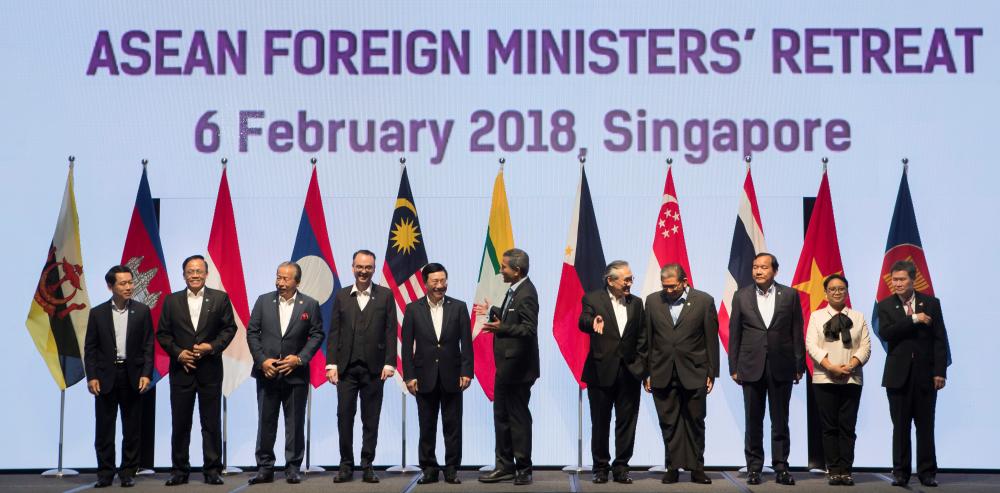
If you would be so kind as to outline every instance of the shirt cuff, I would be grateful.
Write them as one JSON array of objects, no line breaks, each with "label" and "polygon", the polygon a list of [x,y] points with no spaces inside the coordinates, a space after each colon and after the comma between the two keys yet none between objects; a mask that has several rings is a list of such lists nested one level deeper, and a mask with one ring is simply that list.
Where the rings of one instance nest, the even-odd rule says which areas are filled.
[{"label": "shirt cuff", "polygon": [[327,364],[325,368],[327,370],[337,370],[337,365],[331,364]]},{"label": "shirt cuff", "polygon": [[918,323],[919,321],[918,315],[917,313],[913,313],[911,316],[911,319],[913,323]]},{"label": "shirt cuff", "polygon": [[383,369],[383,371],[388,370],[394,372],[396,371],[395,367],[394,367],[391,365],[385,365]]}]

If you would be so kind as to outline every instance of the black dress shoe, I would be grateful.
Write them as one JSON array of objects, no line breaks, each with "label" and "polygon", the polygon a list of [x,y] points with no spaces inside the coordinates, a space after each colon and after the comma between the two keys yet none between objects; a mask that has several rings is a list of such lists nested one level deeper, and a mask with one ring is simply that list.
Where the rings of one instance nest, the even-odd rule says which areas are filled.
[{"label": "black dress shoe", "polygon": [[594,471],[592,483],[596,484],[604,484],[608,482],[609,475],[607,469],[599,469]]},{"label": "black dress shoe", "polygon": [[926,487],[937,487],[938,483],[936,480],[935,476],[923,476],[918,478],[922,485]]},{"label": "black dress shoe", "polygon": [[422,476],[417,482],[417,484],[428,484],[437,483],[439,480],[439,471],[436,469],[428,468],[423,471]]},{"label": "black dress shoe", "polygon": [[486,474],[479,476],[478,481],[485,483],[495,483],[514,479],[515,476],[513,472],[505,471],[499,468],[493,470]]},{"label": "black dress shoe", "polygon": [[894,475],[893,477],[892,486],[899,486],[904,487],[908,485],[910,479],[909,476],[899,475]]},{"label": "black dress shoe", "polygon": [[353,468],[349,466],[340,466],[338,473],[334,476],[333,481],[335,483],[341,483],[348,482],[353,480]]},{"label": "black dress shoe", "polygon": [[285,478],[287,483],[292,484],[298,484],[302,481],[300,473],[297,469],[287,469],[285,473]]},{"label": "black dress shoe", "polygon": [[788,471],[781,471],[776,474],[776,483],[784,485],[795,485],[795,480]]},{"label": "black dress shoe", "polygon": [[832,486],[840,485],[844,484],[843,480],[843,476],[838,474],[830,474],[828,478],[828,484]]},{"label": "black dress shoe", "polygon": [[125,487],[126,488],[135,486],[135,479],[131,476],[123,476],[125,477],[120,477],[120,483],[121,487]]},{"label": "black dress shoe", "polygon": [[761,473],[758,471],[750,471],[747,475],[746,483],[749,485],[757,485],[761,484]]},{"label": "black dress shoe", "polygon": [[248,484],[252,485],[254,484],[269,483],[273,482],[274,478],[273,472],[264,472],[258,471],[256,474],[248,479]]},{"label": "black dress shoe", "polygon": [[210,474],[205,474],[204,483],[210,485],[223,485],[224,481],[218,473],[208,473]]},{"label": "black dress shoe", "polygon": [[677,483],[679,479],[679,473],[677,469],[667,469],[664,473],[660,483],[666,484],[670,484]]},{"label": "black dress shoe", "polygon": [[533,483],[532,472],[530,469],[524,469],[516,473],[513,484],[518,486],[523,485],[529,485]]},{"label": "black dress shoe", "polygon": [[855,484],[853,477],[851,474],[845,474],[841,476],[841,484],[847,486],[854,486]]},{"label": "black dress shoe", "polygon": [[174,486],[188,483],[188,475],[184,474],[173,474],[165,483],[166,486]]},{"label": "black dress shoe", "polygon": [[368,483],[379,483],[379,478],[375,473],[372,467],[363,468],[363,474],[362,478],[363,482]]},{"label": "black dress shoe", "polygon": [[446,471],[444,475],[444,481],[449,484],[461,484],[461,480],[458,478],[458,474],[454,471],[448,472]]},{"label": "black dress shoe", "polygon": [[695,470],[691,472],[691,482],[698,484],[711,484],[712,480],[705,474],[704,470]]},{"label": "black dress shoe", "polygon": [[113,482],[113,477],[103,477],[98,479],[98,481],[94,484],[93,488],[103,488],[111,486]]},{"label": "black dress shoe", "polygon": [[622,484],[633,484],[633,479],[632,479],[628,470],[624,470],[622,471],[613,473],[613,478],[614,482]]}]

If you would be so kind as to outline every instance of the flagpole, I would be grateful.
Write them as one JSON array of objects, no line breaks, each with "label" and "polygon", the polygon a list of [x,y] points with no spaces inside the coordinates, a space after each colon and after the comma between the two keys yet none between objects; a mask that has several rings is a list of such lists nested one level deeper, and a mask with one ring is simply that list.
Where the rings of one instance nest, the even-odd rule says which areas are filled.
[{"label": "flagpole", "polygon": [[[575,466],[571,465],[565,466],[562,470],[567,473],[574,474],[591,471],[591,468],[583,465],[583,397],[582,388],[578,387],[578,433],[577,462]],[[587,148],[583,147],[579,149],[578,160],[580,164],[581,174],[585,165],[587,152]]]},{"label": "flagpole", "polygon": [[[57,468],[44,471],[41,475],[44,477],[55,477],[59,478],[69,476],[75,476],[79,474],[76,470],[63,468],[63,448],[65,402],[65,389],[61,389],[60,393],[59,434],[57,464]],[[70,167],[72,170],[74,157],[70,156]]]},{"label": "flagpole", "polygon": [[[649,468],[648,472],[654,473],[658,473],[666,471],[666,464],[663,465],[655,465]],[[673,159],[668,156],[665,160],[668,170],[668,176],[672,168]],[[749,167],[749,161],[750,157],[746,155],[747,162]]]},{"label": "flagpole", "polygon": [[906,174],[907,174],[908,170],[908,158],[905,157],[901,159],[903,166],[903,173]]},{"label": "flagpole", "polygon": [[[326,471],[323,467],[310,465],[311,457],[311,432],[312,398],[313,388],[311,382],[307,387],[307,399],[306,422],[305,466],[301,469],[304,474],[324,472]],[[315,157],[312,161],[315,167]]]},{"label": "flagpole", "polygon": [[[244,472],[240,468],[228,465],[228,398],[223,395],[222,402],[222,423],[223,427],[222,432],[222,469],[221,473],[224,475],[238,474]],[[224,157],[222,157],[221,162],[224,172],[227,167],[228,159]]]},{"label": "flagpole", "polygon": [[744,158],[746,164],[745,167],[746,167],[746,171],[749,172],[751,167],[752,157],[751,155],[747,154]]}]

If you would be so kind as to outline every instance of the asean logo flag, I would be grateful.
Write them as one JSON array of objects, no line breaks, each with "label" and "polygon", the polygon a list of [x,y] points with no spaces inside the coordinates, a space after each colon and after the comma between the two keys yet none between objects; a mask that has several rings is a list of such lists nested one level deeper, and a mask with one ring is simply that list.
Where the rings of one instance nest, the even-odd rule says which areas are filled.
[{"label": "asean logo flag", "polygon": [[[134,207],[123,251],[121,263],[130,268],[134,275],[133,299],[148,306],[151,314],[154,332],[157,330],[162,308],[161,299],[171,291],[159,233],[158,222],[145,167],[141,177]],[[169,371],[169,356],[159,344],[154,344],[155,349],[152,381],[154,385]]]},{"label": "asean logo flag", "polygon": [[[803,246],[793,278],[793,288],[798,291],[803,317],[803,331],[807,331],[810,315],[813,311],[827,305],[823,283],[826,277],[835,273],[845,275],[840,254],[827,172],[824,170],[820,186],[807,229]],[[810,375],[813,370],[813,358],[805,357]],[[851,306],[849,295],[846,300],[847,306]]]},{"label": "asean logo flag", "polygon": [[605,260],[590,192],[585,172],[581,165],[581,176],[577,191],[576,201],[570,225],[565,255],[555,308],[553,324],[553,335],[565,360],[580,388],[586,388],[586,384],[581,380],[584,363],[589,350],[589,335],[578,330],[578,322],[582,309],[581,299],[586,292],[599,289],[604,285],[603,275]]},{"label": "asean logo flag", "polygon": [[[323,321],[324,339],[328,336],[333,302],[333,294],[341,288],[328,235],[322,199],[319,187],[316,167],[314,164],[291,258],[302,268],[302,277],[299,286],[300,291],[313,298],[319,303]],[[325,375],[326,358],[324,350],[318,350],[310,361],[310,380],[313,387],[318,387],[327,381]]]}]

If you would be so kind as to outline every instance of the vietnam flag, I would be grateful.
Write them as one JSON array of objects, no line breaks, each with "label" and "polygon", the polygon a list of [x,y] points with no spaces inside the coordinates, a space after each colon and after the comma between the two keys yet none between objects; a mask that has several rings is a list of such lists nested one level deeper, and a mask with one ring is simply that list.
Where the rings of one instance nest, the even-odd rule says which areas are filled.
[{"label": "vietnam flag", "polygon": [[659,272],[661,268],[668,263],[677,263],[681,265],[687,274],[688,284],[693,286],[692,275],[689,263],[678,201],[672,177],[672,167],[668,167],[661,206],[655,221],[652,249],[643,281],[642,296],[644,300],[649,295],[662,289]]},{"label": "vietnam flag", "polygon": [[[503,300],[509,285],[503,281],[500,271],[500,262],[503,252],[515,247],[503,175],[502,166],[495,179],[485,243],[482,254],[479,278],[475,292],[474,305],[488,300],[492,302]],[[482,330],[482,325],[486,322],[487,316],[478,317],[473,309],[470,322],[472,326],[474,358],[474,369],[477,380],[490,401],[494,399],[495,363],[493,348],[493,334]]]},{"label": "vietnam flag", "polygon": [[589,335],[578,330],[578,321],[582,310],[581,299],[586,292],[599,289],[604,285],[603,274],[605,266],[605,260],[590,192],[584,168],[581,165],[581,176],[577,191],[575,206],[570,225],[565,255],[555,307],[553,323],[553,335],[561,352],[580,388],[586,388],[586,384],[581,380],[582,371],[589,349]]},{"label": "vietnam flag", "polygon": [[[792,282],[793,288],[798,291],[803,314],[803,331],[807,330],[810,314],[827,304],[823,284],[826,277],[836,273],[845,275],[841,259],[827,172],[824,170],[820,186],[807,229],[803,246]],[[812,358],[805,357],[811,375],[813,368]],[[849,295],[845,302],[850,306]]]},{"label": "vietnam flag", "polygon": [[[121,263],[131,269],[135,276],[133,299],[148,306],[151,314],[154,332],[157,330],[162,306],[159,302],[163,297],[171,292],[159,232],[158,222],[145,167],[144,166],[122,255]],[[155,350],[152,384],[156,384],[169,370],[169,356],[159,344],[154,344]]]},{"label": "vietnam flag", "polygon": [[[311,177],[291,257],[302,268],[302,278],[298,289],[319,302],[323,321],[324,338],[328,336],[333,302],[333,296],[341,287],[329,239],[322,200],[319,187],[316,166],[313,164]],[[326,359],[324,350],[316,351],[310,362],[310,383],[317,388],[327,381],[325,374]]]}]

